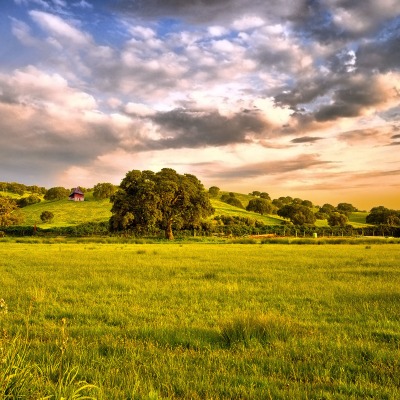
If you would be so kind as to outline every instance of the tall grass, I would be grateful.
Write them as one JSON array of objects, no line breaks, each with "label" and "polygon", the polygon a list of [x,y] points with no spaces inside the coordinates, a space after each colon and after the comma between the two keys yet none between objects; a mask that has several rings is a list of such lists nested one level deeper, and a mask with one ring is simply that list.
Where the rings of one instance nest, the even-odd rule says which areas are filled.
[{"label": "tall grass", "polygon": [[[166,244],[94,243],[22,243],[2,242],[0,248],[0,295],[7,307],[7,313],[0,314],[1,349],[10,353],[7,364],[19,366],[14,371],[25,371],[15,386],[25,398],[170,399],[244,399],[257,398],[400,399],[400,325],[398,314],[400,307],[400,273],[398,263],[400,249],[399,245],[342,245],[302,246],[187,243]],[[0,398],[8,398],[4,389]]]}]

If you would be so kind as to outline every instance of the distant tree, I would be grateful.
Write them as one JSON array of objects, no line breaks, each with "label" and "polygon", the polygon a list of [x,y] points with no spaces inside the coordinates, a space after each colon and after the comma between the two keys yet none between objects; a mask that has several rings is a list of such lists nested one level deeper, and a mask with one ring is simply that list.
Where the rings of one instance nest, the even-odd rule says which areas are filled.
[{"label": "distant tree", "polygon": [[6,197],[0,196],[0,227],[6,227],[12,225],[17,225],[23,222],[23,216],[17,211],[18,207],[16,201],[10,198]]},{"label": "distant tree", "polygon": [[339,203],[337,207],[336,208],[338,211],[346,214],[350,214],[350,213],[358,211],[356,210],[358,209],[351,204],[349,203]]},{"label": "distant tree", "polygon": [[113,184],[109,183],[99,183],[94,186],[93,193],[93,197],[98,200],[103,199],[109,198],[116,192],[116,188]]},{"label": "distant tree", "polygon": [[315,213],[315,217],[319,220],[326,220],[328,219],[330,214],[327,214],[320,211],[319,211]]},{"label": "distant tree", "polygon": [[234,192],[229,192],[229,197],[235,198],[236,197]]},{"label": "distant tree", "polygon": [[230,196],[226,201],[226,203],[227,203],[235,207],[236,207],[244,209],[244,207],[240,200],[235,197]]},{"label": "distant tree", "polygon": [[266,192],[261,192],[260,194],[260,198],[268,200],[271,200],[270,195]]},{"label": "distant tree", "polygon": [[334,212],[329,215],[327,220],[329,225],[329,226],[333,227],[336,226],[343,227],[347,225],[348,223],[348,218],[344,213]]},{"label": "distant tree", "polygon": [[31,185],[33,186],[28,186],[26,187],[27,191],[28,191],[34,194],[44,194],[46,193],[46,189],[44,187],[40,187],[36,185]]},{"label": "distant tree", "polygon": [[165,168],[158,172],[133,170],[127,173],[121,184],[119,189],[111,198],[112,204],[110,226],[112,230],[122,230],[131,229],[141,232],[145,232],[157,228],[164,230],[165,236],[168,240],[173,240],[173,227],[179,228],[186,224],[199,224],[202,218],[212,215],[214,211],[211,205],[208,195],[200,181],[194,175],[186,174],[182,175],[171,169]]},{"label": "distant tree", "polygon": [[324,213],[328,215],[332,213],[332,212],[336,212],[336,208],[332,205],[328,203],[326,203],[320,208],[319,212],[320,212]]},{"label": "distant tree", "polygon": [[311,201],[307,200],[303,200],[301,203],[301,205],[305,206],[309,208],[313,208],[313,203]]},{"label": "distant tree", "polygon": [[217,197],[220,191],[220,188],[215,186],[213,186],[209,188],[209,193],[211,197]]},{"label": "distant tree", "polygon": [[52,212],[48,211],[43,211],[40,216],[40,218],[44,223],[53,221],[54,215]]},{"label": "distant tree", "polygon": [[274,207],[271,201],[268,200],[264,198],[258,198],[254,199],[251,199],[248,204],[246,208],[247,211],[252,211],[258,213],[262,215],[267,214],[271,214]]},{"label": "distant tree", "polygon": [[294,199],[290,196],[282,196],[277,199],[279,200],[284,204],[292,204]]},{"label": "distant tree", "polygon": [[7,184],[7,191],[20,195],[23,195],[25,192],[26,186],[22,184],[16,182],[12,182]]},{"label": "distant tree", "polygon": [[382,224],[387,225],[396,226],[400,225],[400,211],[396,210],[389,209],[383,206],[379,206],[377,207],[373,207],[370,211],[366,218],[366,222],[369,224]]},{"label": "distant tree", "polygon": [[54,187],[49,189],[48,189],[44,197],[45,200],[60,200],[65,198],[68,197],[68,196],[70,192],[69,190],[62,187]]},{"label": "distant tree", "polygon": [[28,196],[17,200],[17,206],[21,208],[31,205],[41,202],[41,201],[40,197],[35,194]]},{"label": "distant tree", "polygon": [[256,197],[259,197],[261,193],[260,191],[254,191],[249,194]]},{"label": "distant tree", "polygon": [[273,205],[277,207],[277,209],[278,209],[282,208],[285,204],[285,203],[281,201],[283,200],[277,199],[273,199],[272,202]]},{"label": "distant tree", "polygon": [[316,220],[315,214],[313,212],[310,208],[301,205],[295,204],[287,204],[278,210],[278,215],[291,220],[295,225],[314,224]]},{"label": "distant tree", "polygon": [[226,202],[231,196],[229,194],[225,193],[221,195],[220,199],[221,201]]}]

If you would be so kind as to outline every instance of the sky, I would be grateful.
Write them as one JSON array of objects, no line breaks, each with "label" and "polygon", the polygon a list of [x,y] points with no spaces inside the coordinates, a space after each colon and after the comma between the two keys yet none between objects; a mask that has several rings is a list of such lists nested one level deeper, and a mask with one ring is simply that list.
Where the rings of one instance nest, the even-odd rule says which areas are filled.
[{"label": "sky", "polygon": [[0,0],[0,181],[42,186],[91,187],[100,182],[119,184],[127,172],[134,169],[158,171],[165,167],[196,175],[206,187],[217,186],[222,190],[244,193],[255,191],[268,192],[272,198],[290,196],[310,200],[315,204],[347,202],[366,210],[379,205],[400,210],[400,0],[44,0]]}]

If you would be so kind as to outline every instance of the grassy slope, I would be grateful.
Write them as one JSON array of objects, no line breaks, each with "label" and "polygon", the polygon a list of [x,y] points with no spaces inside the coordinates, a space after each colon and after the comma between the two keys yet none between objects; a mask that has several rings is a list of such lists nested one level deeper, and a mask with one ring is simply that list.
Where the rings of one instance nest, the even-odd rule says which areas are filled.
[{"label": "grassy slope", "polygon": [[[261,215],[253,212],[249,212],[243,209],[235,207],[216,199],[211,199],[211,203],[215,209],[215,215],[226,215],[243,217],[261,221],[266,224],[273,225],[279,225],[284,219],[278,216],[265,215],[261,216]],[[244,203],[242,200],[242,204]]]},{"label": "grassy slope", "polygon": [[[25,217],[25,225],[32,225],[36,224],[41,227],[66,226],[71,226],[91,221],[95,222],[108,221],[111,215],[111,205],[109,199],[102,200],[98,201],[94,199],[92,193],[86,193],[84,202],[73,202],[66,199],[58,201],[43,201],[37,204],[23,208],[22,211]],[[284,219],[276,215],[266,215],[262,216],[256,213],[232,206],[219,200],[220,195],[218,198],[211,198],[212,205],[215,209],[215,215],[225,215],[236,216],[258,220],[269,225],[279,225]],[[362,212],[358,212],[350,215],[349,221],[353,226],[358,227],[366,226],[365,219],[368,213]],[[50,223],[43,224],[40,219],[40,216],[43,211],[50,211],[55,215],[54,220]],[[240,200],[245,208],[253,196],[243,194],[235,193],[236,198]],[[328,226],[327,221],[316,220],[316,226]],[[15,199],[23,196],[14,195]],[[2,193],[5,195],[10,195],[10,193]]]},{"label": "grassy slope", "polygon": [[355,227],[359,227],[368,226],[368,224],[366,224],[366,218],[368,214],[368,212],[354,212],[349,216],[349,220],[352,226],[353,225]]},{"label": "grassy slope", "polygon": [[[95,201],[91,193],[86,193],[84,202],[75,202],[67,200],[51,201],[43,201],[34,205],[23,208],[22,211],[25,217],[25,225],[32,225],[36,224],[41,227],[64,226],[68,226],[75,225],[87,222],[95,222],[108,221],[111,215],[111,205],[109,199]],[[44,224],[40,221],[40,216],[43,211],[51,211],[54,215],[53,222]]]}]

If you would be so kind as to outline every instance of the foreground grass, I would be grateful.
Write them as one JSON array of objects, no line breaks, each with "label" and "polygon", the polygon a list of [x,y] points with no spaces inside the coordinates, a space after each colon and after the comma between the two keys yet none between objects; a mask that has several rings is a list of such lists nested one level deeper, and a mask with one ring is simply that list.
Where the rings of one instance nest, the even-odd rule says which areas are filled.
[{"label": "foreground grass", "polygon": [[[0,398],[77,398],[85,396],[101,399],[252,399],[257,398],[298,399],[400,399],[400,321],[400,273],[398,264],[400,249],[399,245],[331,245],[311,246],[215,244],[35,244],[2,242],[0,246],[0,295],[5,305],[0,310],[0,360],[10,369],[0,375]],[[6,390],[20,393],[22,397],[7,397]]]}]

